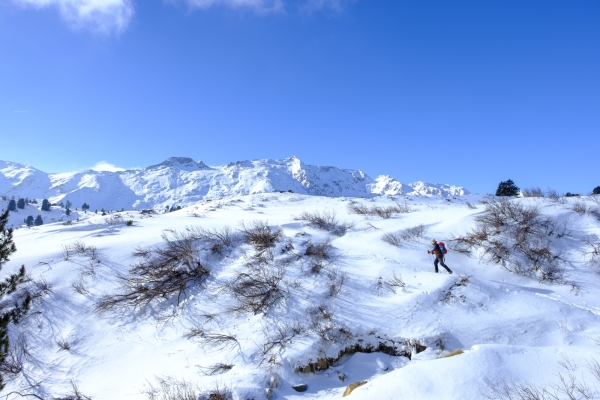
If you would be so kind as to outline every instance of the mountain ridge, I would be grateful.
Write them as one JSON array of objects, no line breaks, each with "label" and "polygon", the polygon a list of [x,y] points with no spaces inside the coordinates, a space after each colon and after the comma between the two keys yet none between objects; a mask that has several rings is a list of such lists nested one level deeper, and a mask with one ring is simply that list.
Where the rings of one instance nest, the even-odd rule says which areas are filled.
[{"label": "mountain ridge", "polygon": [[418,182],[405,184],[387,175],[380,175],[374,179],[361,170],[340,168],[333,166],[316,166],[303,163],[299,158],[294,156],[283,159],[257,159],[232,162],[222,166],[211,166],[188,157],[171,157],[162,162],[145,168],[121,171],[103,171],[87,170],[59,173],[47,173],[33,167],[10,161],[0,161],[0,194],[14,197],[47,198],[52,202],[70,201],[77,206],[85,202],[95,207],[102,207],[110,209],[122,209],[164,208],[175,205],[187,206],[203,200],[251,194],[287,191],[303,194],[332,197],[358,197],[365,198],[383,195],[459,196],[470,193],[463,187],[445,184]]}]

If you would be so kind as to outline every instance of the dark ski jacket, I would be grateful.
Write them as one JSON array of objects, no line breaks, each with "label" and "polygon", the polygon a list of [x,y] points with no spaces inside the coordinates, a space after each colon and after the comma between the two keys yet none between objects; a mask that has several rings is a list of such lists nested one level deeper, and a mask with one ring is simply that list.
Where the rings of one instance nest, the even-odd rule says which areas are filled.
[{"label": "dark ski jacket", "polygon": [[438,243],[434,243],[433,246],[431,253],[436,255],[435,256],[438,258],[443,258],[443,253]]}]

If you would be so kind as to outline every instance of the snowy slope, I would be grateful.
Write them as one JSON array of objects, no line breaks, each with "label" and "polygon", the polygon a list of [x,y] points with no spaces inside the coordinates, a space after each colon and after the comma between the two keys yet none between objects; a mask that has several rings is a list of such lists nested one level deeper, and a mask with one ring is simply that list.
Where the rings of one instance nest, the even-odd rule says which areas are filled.
[{"label": "snowy slope", "polygon": [[[536,205],[568,233],[552,237],[560,251],[560,260],[568,275],[566,283],[544,284],[534,278],[513,274],[485,258],[451,251],[445,258],[455,274],[434,274],[431,257],[426,253],[431,237],[444,241],[472,230],[475,217],[483,213],[482,197],[471,195],[448,201],[440,197],[361,198],[310,196],[288,192],[232,196],[226,199],[205,201],[172,213],[147,215],[132,211],[121,213],[133,226],[88,212],[70,226],[59,223],[15,231],[17,250],[1,273],[8,273],[24,263],[33,279],[49,284],[49,290],[36,299],[27,319],[11,330],[11,343],[24,343],[29,355],[23,362],[23,372],[11,378],[4,393],[15,390],[35,393],[45,399],[72,394],[71,378],[83,393],[95,399],[148,399],[149,384],[159,387],[160,380],[188,382],[198,392],[206,393],[216,387],[229,388],[234,399],[313,399],[340,399],[347,384],[367,380],[348,397],[352,399],[482,399],[484,393],[507,382],[521,382],[548,388],[570,374],[592,388],[600,389],[600,383],[586,367],[600,358],[600,276],[589,261],[582,239],[600,233],[600,222],[593,213],[576,213],[571,208],[576,201],[595,211],[599,206],[587,199],[566,199],[564,204],[546,199],[516,199],[522,205]],[[187,289],[177,304],[177,296],[167,297],[145,307],[114,309],[100,314],[96,306],[105,295],[119,293],[119,278],[141,259],[133,256],[134,249],[163,246],[162,233],[189,232],[192,227],[221,230],[225,225],[232,228],[232,242],[216,251],[211,242],[200,241],[198,259],[212,271],[206,281]],[[230,288],[238,277],[260,271],[260,254],[243,241],[238,229],[257,220],[267,221],[270,227],[283,230],[264,271],[281,274],[282,297],[266,313],[232,312],[239,303]],[[324,357],[336,358],[343,348],[381,344],[400,351],[396,356],[381,352],[349,354],[317,373],[297,371]],[[396,201],[406,201],[413,211],[385,219],[349,214],[348,203],[382,207],[394,205]],[[320,229],[299,218],[303,212],[321,212],[334,209],[339,223],[353,223],[336,235]],[[427,229],[427,234],[398,248],[383,242],[381,236],[421,224]],[[330,240],[329,256],[323,260],[307,255],[310,244]],[[95,253],[64,254],[63,246],[78,242],[96,248]],[[395,275],[402,278],[405,288],[377,290],[380,277],[387,281]],[[206,339],[217,334],[235,338],[218,344]],[[232,367],[207,376],[209,367],[220,364]],[[448,358],[442,357],[457,348],[465,353]],[[295,392],[293,385],[307,384],[306,392]],[[332,291],[332,284],[339,285],[343,276],[345,280],[339,292]],[[205,336],[188,334],[200,328]],[[56,343],[71,345],[67,351]],[[478,208],[466,207],[467,200]]]},{"label": "snowy slope", "polygon": [[218,167],[210,167],[189,158],[173,157],[161,163],[144,169],[115,172],[84,171],[55,174],[49,174],[18,163],[0,161],[0,194],[14,197],[47,198],[52,202],[70,200],[77,207],[86,202],[94,209],[162,209],[172,205],[187,206],[202,200],[278,191],[291,191],[302,194],[336,197],[344,196],[365,197],[384,195],[460,196],[469,193],[464,188],[449,185],[429,184],[421,182],[405,185],[388,176],[372,179],[362,171],[332,167],[323,167],[304,164],[296,157],[279,160],[261,160],[241,161]]}]

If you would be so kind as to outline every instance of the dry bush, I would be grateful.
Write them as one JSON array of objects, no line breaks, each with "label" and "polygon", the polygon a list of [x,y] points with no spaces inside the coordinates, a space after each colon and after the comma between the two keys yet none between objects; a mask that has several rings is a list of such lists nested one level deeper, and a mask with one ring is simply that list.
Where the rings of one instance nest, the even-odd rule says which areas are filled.
[{"label": "dry bush", "polygon": [[415,226],[408,228],[400,232],[400,236],[402,240],[407,241],[411,241],[416,242],[420,239],[427,233],[427,228],[424,224],[420,224]]},{"label": "dry bush", "polygon": [[589,256],[589,260],[587,262],[588,265],[598,268],[598,273],[600,273],[600,238],[596,235],[591,235],[583,238],[582,242],[587,245],[583,253],[585,256]]},{"label": "dry bush", "polygon": [[391,277],[386,278],[380,277],[378,278],[377,287],[378,295],[380,295],[383,290],[388,290],[393,293],[396,294],[398,289],[403,289],[406,285],[401,276],[397,276],[395,270]]},{"label": "dry bush", "polygon": [[153,386],[149,382],[143,392],[147,397],[148,400],[198,400],[198,388],[184,380],[180,380],[170,377],[158,378],[158,386]]},{"label": "dry bush", "polygon": [[339,236],[343,236],[347,230],[352,229],[354,225],[351,223],[340,223],[337,218],[335,212],[330,210],[325,210],[321,212],[317,211],[313,212],[304,211],[298,216],[293,217],[294,220],[304,220],[308,221],[310,225],[322,230],[330,232],[335,235]]},{"label": "dry bush", "polygon": [[352,203],[348,205],[348,212],[352,214],[373,216],[377,216],[383,219],[389,219],[392,215],[402,213],[408,213],[412,211],[412,210],[406,203],[403,205],[396,203],[395,205],[386,207],[374,206],[369,208],[368,206],[358,203]]},{"label": "dry bush", "polygon": [[211,366],[203,368],[201,367],[199,368],[202,375],[209,376],[217,375],[225,373],[232,369],[235,366],[231,364],[218,363]]},{"label": "dry bush", "polygon": [[[596,389],[588,385],[584,378],[576,376],[572,371],[577,367],[569,358],[565,356],[563,361],[558,363],[566,371],[555,373],[558,379],[558,383],[551,383],[541,386],[527,382],[510,382],[504,381],[500,383],[494,383],[488,377],[483,380],[488,385],[488,391],[482,395],[490,400],[564,400],[597,399],[600,394]],[[587,369],[594,377],[600,383],[600,364],[595,360],[588,360]]]},{"label": "dry bush", "polygon": [[401,238],[399,233],[385,233],[380,239],[386,243],[387,243],[396,247],[401,247],[403,242]]},{"label": "dry bush", "polygon": [[188,339],[197,339],[201,344],[203,346],[210,348],[222,349],[223,348],[238,343],[235,336],[216,333],[208,333],[198,327],[193,327],[184,335]]},{"label": "dry bush", "polygon": [[469,209],[477,209],[477,207],[468,201],[465,202],[467,203],[465,203]]},{"label": "dry bush", "polygon": [[58,345],[60,349],[65,350],[67,351],[71,349],[71,347],[68,341],[67,341],[63,338],[60,339],[56,341],[57,346]]},{"label": "dry bush", "polygon": [[320,306],[311,308],[308,310],[309,318],[309,325],[312,331],[323,341],[337,343],[342,343],[351,339],[353,335],[348,329],[342,326],[337,326],[333,321],[333,314],[328,309],[326,305],[322,304]]},{"label": "dry bush", "polygon": [[63,260],[68,261],[72,255],[81,255],[90,257],[93,261],[97,259],[97,248],[94,246],[87,246],[82,240],[78,240],[68,245],[62,245],[63,253]]},{"label": "dry bush", "polygon": [[252,245],[258,253],[260,252],[275,246],[275,245],[282,235],[281,229],[277,228],[273,229],[268,225],[268,221],[253,221],[247,226],[242,221],[240,231],[244,234],[246,241]]},{"label": "dry bush", "polygon": [[90,294],[86,287],[86,283],[84,279],[79,279],[79,280],[72,283],[72,285],[71,285],[76,292],[82,295],[86,295]]},{"label": "dry bush", "polygon": [[348,205],[348,211],[350,214],[365,215],[370,215],[370,209],[366,205],[354,202],[349,204]]},{"label": "dry bush", "polygon": [[508,270],[523,275],[536,274],[540,281],[558,281],[564,279],[564,272],[557,262],[557,256],[550,237],[557,234],[555,222],[550,218],[542,216],[538,208],[534,206],[524,206],[513,200],[484,201],[485,209],[484,213],[476,217],[476,227],[467,235],[449,240],[449,246],[456,252],[469,253],[475,249],[481,249],[480,258],[488,257],[492,261],[499,263]]},{"label": "dry bush", "polygon": [[304,255],[310,257],[311,267],[311,272],[315,273],[319,273],[327,264],[331,256],[329,251],[330,247],[330,240],[328,239],[322,242],[315,242],[309,241],[306,248]]},{"label": "dry bush", "polygon": [[588,210],[587,206],[584,204],[577,202],[572,205],[571,209],[575,212],[579,214],[585,214]]},{"label": "dry bush", "polygon": [[530,188],[522,189],[521,193],[523,197],[541,197],[541,198],[545,197],[543,190],[538,187],[534,187]]},{"label": "dry bush", "polygon": [[255,314],[262,313],[267,314],[270,308],[281,300],[285,298],[285,293],[281,286],[281,282],[283,278],[283,273],[282,269],[278,267],[270,268],[267,266],[261,266],[251,269],[247,272],[240,273],[234,281],[230,283],[228,287],[234,298],[238,301],[238,305],[232,308],[231,311],[236,312],[251,312]]},{"label": "dry bush", "polygon": [[106,224],[111,225],[117,225],[125,222],[122,216],[118,214],[111,214],[109,217],[105,218],[105,220]]},{"label": "dry bush", "polygon": [[227,387],[219,387],[218,385],[214,388],[201,393],[197,400],[232,400],[232,394],[231,390]]},{"label": "dry bush", "polygon": [[128,276],[120,277],[122,289],[120,293],[103,296],[97,304],[97,308],[102,312],[115,307],[131,307],[135,309],[145,306],[152,302],[171,298],[176,295],[178,306],[184,292],[191,287],[203,283],[210,273],[210,269],[199,260],[199,253],[196,243],[195,237],[188,232],[181,233],[174,231],[165,231],[162,236],[165,245],[142,249],[137,249],[133,255],[143,259],[130,269]]},{"label": "dry bush", "polygon": [[597,195],[591,194],[586,197],[593,202],[598,205],[600,205],[600,195]]},{"label": "dry bush", "polygon": [[546,193],[548,198],[556,201],[560,198],[563,196],[559,193],[559,192],[554,189],[550,188],[548,188]]},{"label": "dry bush", "polygon": [[387,233],[383,235],[381,239],[385,242],[389,244],[398,247],[402,247],[403,242],[411,241],[416,242],[420,239],[425,235],[427,231],[427,227],[423,224],[419,224],[419,225],[411,227],[399,232],[395,233]]},{"label": "dry bush", "polygon": [[347,273],[340,271],[338,267],[333,267],[335,268],[328,269],[326,275],[330,281],[328,286],[329,290],[328,296],[333,298],[337,296],[347,281],[348,277]]},{"label": "dry bush", "polygon": [[321,242],[315,242],[309,241],[306,248],[304,255],[316,258],[323,259],[328,259],[330,256],[329,251],[331,244],[330,240],[328,239]]},{"label": "dry bush", "polygon": [[92,398],[88,396],[87,396],[80,391],[73,379],[71,379],[71,384],[73,392],[74,393],[65,397],[54,398],[54,400],[92,400]]},{"label": "dry bush", "polygon": [[596,219],[600,221],[600,208],[596,207],[597,208],[591,208],[589,211],[590,214],[593,215]]},{"label": "dry bush", "polygon": [[274,348],[282,349],[291,344],[294,337],[305,333],[305,328],[297,321],[295,321],[291,324],[284,324],[275,322],[268,327],[265,326],[263,330],[265,339],[268,340],[263,344],[263,348],[262,352],[263,356],[269,353]]}]

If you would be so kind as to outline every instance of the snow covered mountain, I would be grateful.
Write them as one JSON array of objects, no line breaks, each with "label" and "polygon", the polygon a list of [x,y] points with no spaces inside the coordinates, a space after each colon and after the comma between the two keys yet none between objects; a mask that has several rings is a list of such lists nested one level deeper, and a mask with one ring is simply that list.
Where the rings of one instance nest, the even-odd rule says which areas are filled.
[{"label": "snow covered mountain", "polygon": [[217,167],[210,167],[199,161],[184,157],[172,157],[161,163],[142,169],[118,172],[96,171],[92,170],[51,174],[14,162],[0,161],[0,194],[9,196],[35,198],[48,198],[51,202],[70,201],[77,207],[85,202],[94,208],[125,209],[161,208],[174,205],[185,207],[202,200],[278,191],[292,191],[296,193],[332,197],[369,197],[384,195],[458,196],[470,193],[462,187],[421,182],[404,184],[388,176],[381,176],[373,179],[360,170],[344,169],[336,167],[307,165],[295,157],[278,160],[267,159],[240,161]]}]

